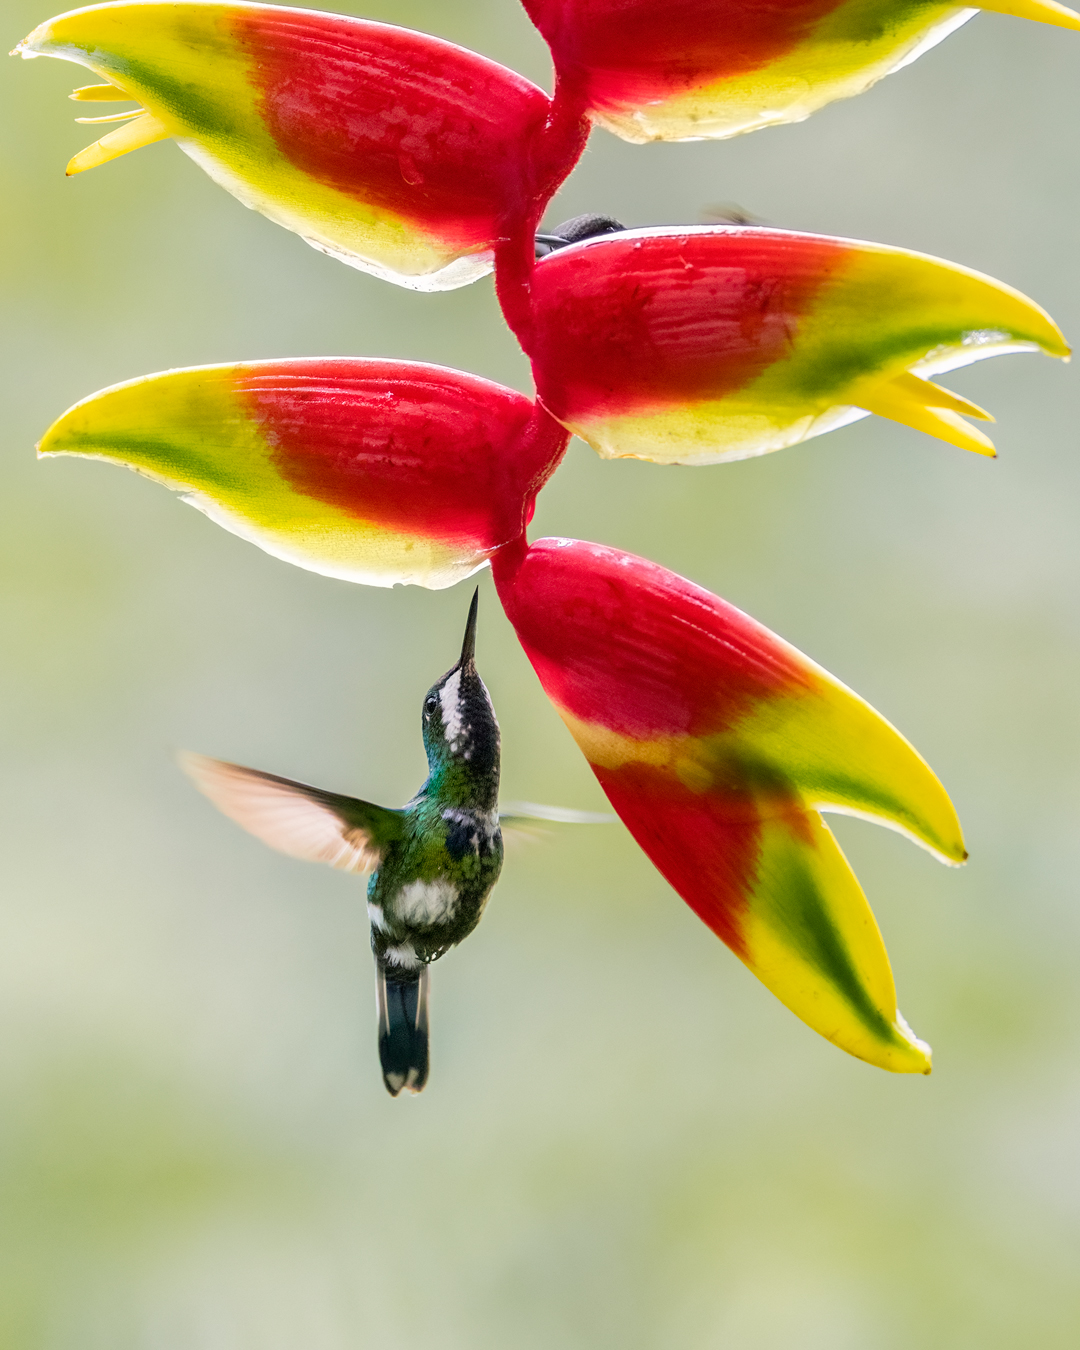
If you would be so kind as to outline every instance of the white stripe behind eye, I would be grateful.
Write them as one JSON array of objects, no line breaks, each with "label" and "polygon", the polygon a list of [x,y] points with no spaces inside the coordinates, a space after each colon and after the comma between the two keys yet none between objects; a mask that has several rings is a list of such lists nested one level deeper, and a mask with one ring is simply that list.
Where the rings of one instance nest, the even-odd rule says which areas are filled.
[{"label": "white stripe behind eye", "polygon": [[377,867],[381,857],[366,831],[351,825],[329,807],[307,795],[302,786],[277,782],[251,769],[199,755],[187,754],[180,756],[181,765],[200,790],[224,814],[271,847],[290,856],[306,860],[326,863],[337,869],[355,873],[369,871]]},{"label": "white stripe behind eye", "polygon": [[444,734],[452,752],[456,752],[463,741],[466,729],[463,722],[460,700],[460,690],[461,670],[455,670],[453,674],[447,679],[439,693]]}]

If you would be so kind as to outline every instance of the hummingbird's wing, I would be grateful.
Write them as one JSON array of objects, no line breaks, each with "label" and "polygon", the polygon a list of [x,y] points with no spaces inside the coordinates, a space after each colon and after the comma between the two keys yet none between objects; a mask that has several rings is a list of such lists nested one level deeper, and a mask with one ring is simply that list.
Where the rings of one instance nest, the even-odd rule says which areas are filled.
[{"label": "hummingbird's wing", "polygon": [[376,869],[388,845],[401,836],[404,827],[402,812],[217,759],[184,752],[178,758],[181,766],[202,793],[224,814],[270,846],[293,857],[325,863],[344,871],[359,873]]},{"label": "hummingbird's wing", "polygon": [[603,824],[616,822],[617,818],[613,813],[596,813],[584,812],[562,807],[521,801],[505,803],[499,813],[500,824],[513,826],[526,821],[541,821],[572,824]]},{"label": "hummingbird's wing", "polygon": [[539,836],[548,833],[541,827],[546,823],[573,824],[610,824],[618,820],[614,814],[584,812],[571,809],[528,802],[508,802],[500,809],[499,820],[504,840],[512,844],[535,839]]}]

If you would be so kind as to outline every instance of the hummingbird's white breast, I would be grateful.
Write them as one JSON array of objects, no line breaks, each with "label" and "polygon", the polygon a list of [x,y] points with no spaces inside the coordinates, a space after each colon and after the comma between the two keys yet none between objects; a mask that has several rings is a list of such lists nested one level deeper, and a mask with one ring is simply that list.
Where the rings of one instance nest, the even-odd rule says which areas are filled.
[{"label": "hummingbird's white breast", "polygon": [[402,887],[390,900],[394,915],[400,922],[411,926],[426,927],[448,922],[453,918],[460,897],[457,888],[448,878],[440,877],[430,881],[415,880]]}]

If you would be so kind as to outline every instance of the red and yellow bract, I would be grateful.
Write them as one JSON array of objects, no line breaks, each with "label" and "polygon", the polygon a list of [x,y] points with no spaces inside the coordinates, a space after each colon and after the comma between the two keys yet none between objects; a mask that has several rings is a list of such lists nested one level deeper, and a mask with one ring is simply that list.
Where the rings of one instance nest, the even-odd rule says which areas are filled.
[{"label": "red and yellow bract", "polygon": [[[634,142],[725,137],[804,118],[831,101],[861,93],[885,75],[909,63],[969,19],[975,10],[935,0],[710,0],[523,0],[524,6],[550,46],[559,77],[560,96],[577,101],[595,122]],[[982,0],[980,7],[1078,30],[1080,16],[1055,0]]]},{"label": "red and yellow bract", "polygon": [[370,21],[273,5],[184,0],[180,4],[122,0],[66,13],[41,25],[16,50],[26,57],[53,56],[83,65],[110,83],[75,91],[79,101],[135,100],[134,119],[73,158],[68,172],[94,167],[151,141],[171,137],[215,179],[240,199],[339,259],[411,288],[434,291],[464,285],[491,269],[497,241],[534,214],[570,169],[585,141],[585,124],[552,142],[547,125],[551,104],[543,91],[516,73],[461,47],[421,33]]},{"label": "red and yellow bract", "polygon": [[39,446],[40,455],[80,455],[122,464],[184,493],[186,499],[224,527],[291,563],[331,576],[378,585],[410,582],[441,589],[472,573],[500,546],[519,537],[532,512],[535,496],[564,454],[569,435],[528,398],[495,383],[449,369],[416,363],[355,359],[267,361],[164,372],[107,389],[77,404],[49,429]]},{"label": "red and yellow bract", "polygon": [[500,598],[541,682],[586,756],[617,813],[661,873],[699,916],[791,1010],[836,1045],[880,1067],[900,1072],[930,1072],[929,1052],[898,1015],[888,958],[864,894],[818,811],[829,810],[864,816],[899,830],[950,864],[967,857],[957,817],[941,784],[910,744],[864,701],[776,635],[714,595],[645,559],[598,545],[561,538],[503,549],[491,560]]},{"label": "red and yellow bract", "polygon": [[903,249],[852,240],[754,227],[716,226],[636,230],[602,236],[559,249],[537,263],[532,283],[532,317],[526,340],[539,397],[552,414],[606,457],[636,457],[670,463],[707,463],[750,456],[789,446],[874,412],[981,453],[993,453],[992,442],[963,419],[990,415],[924,377],[1005,352],[1040,349],[1060,358],[1070,353],[1060,331],[1043,309],[1010,287],[963,267]]}]

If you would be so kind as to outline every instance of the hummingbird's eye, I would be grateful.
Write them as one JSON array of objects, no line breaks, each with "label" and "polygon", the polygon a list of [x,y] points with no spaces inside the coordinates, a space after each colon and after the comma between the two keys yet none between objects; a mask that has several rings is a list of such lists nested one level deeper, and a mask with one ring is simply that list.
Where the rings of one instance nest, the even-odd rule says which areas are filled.
[{"label": "hummingbird's eye", "polygon": [[433,695],[428,695],[425,701],[424,707],[425,717],[429,717],[436,707],[437,701],[436,697]]}]

